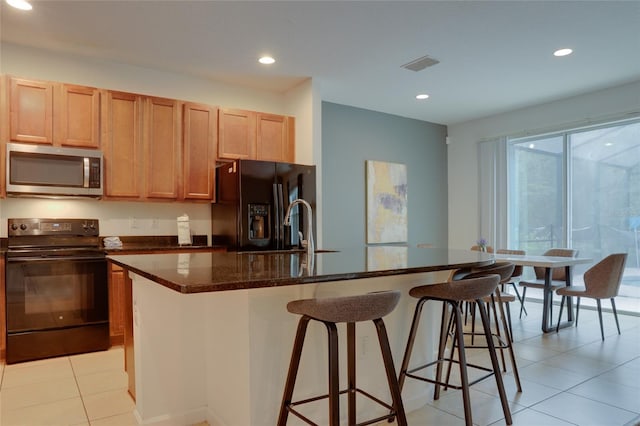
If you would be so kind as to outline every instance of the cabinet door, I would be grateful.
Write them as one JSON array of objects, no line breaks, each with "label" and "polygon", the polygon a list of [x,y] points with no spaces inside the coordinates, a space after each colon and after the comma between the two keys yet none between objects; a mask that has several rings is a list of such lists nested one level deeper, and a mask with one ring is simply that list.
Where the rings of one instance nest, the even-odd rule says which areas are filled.
[{"label": "cabinet door", "polygon": [[293,152],[289,137],[294,133],[289,130],[289,125],[293,126],[293,119],[289,117],[278,115],[259,113],[257,115],[257,160],[274,161],[293,162]]},{"label": "cabinet door", "polygon": [[14,141],[47,144],[53,144],[53,83],[10,78],[10,138]]},{"label": "cabinet door", "polygon": [[120,267],[109,262],[109,306],[110,336],[112,345],[122,344],[124,341],[125,315],[125,271]]},{"label": "cabinet door", "polygon": [[217,117],[217,109],[204,105],[185,103],[183,108],[183,199],[204,200],[212,200],[214,195],[214,169],[217,143],[216,139]]},{"label": "cabinet door", "polygon": [[10,129],[11,125],[10,114],[10,80],[8,76],[4,75],[0,75],[0,197],[4,198],[6,195],[6,144],[10,139]]},{"label": "cabinet door", "polygon": [[136,397],[135,386],[135,361],[134,346],[133,323],[133,308],[132,285],[132,281],[129,277],[126,271],[123,278],[124,280],[124,341],[125,363],[125,370],[128,376],[128,390],[135,402]]},{"label": "cabinet door", "polygon": [[256,113],[252,111],[229,109],[219,109],[219,118],[218,158],[223,159],[256,159]]},{"label": "cabinet door", "polygon": [[56,145],[89,148],[96,149],[100,148],[99,132],[100,98],[99,90],[94,88],[61,84],[54,94],[54,136]]},{"label": "cabinet door", "polygon": [[3,255],[0,259],[0,359],[6,359],[6,303],[5,280],[5,260]]},{"label": "cabinet door", "polygon": [[170,99],[152,98],[146,98],[145,124],[146,194],[147,198],[178,199],[178,180],[180,176],[179,162],[180,158],[179,122],[179,111],[178,102]]},{"label": "cabinet door", "polygon": [[141,114],[142,113],[140,96],[133,94],[109,91],[102,95],[102,133],[105,174],[105,197],[135,199],[141,196],[142,161]]}]

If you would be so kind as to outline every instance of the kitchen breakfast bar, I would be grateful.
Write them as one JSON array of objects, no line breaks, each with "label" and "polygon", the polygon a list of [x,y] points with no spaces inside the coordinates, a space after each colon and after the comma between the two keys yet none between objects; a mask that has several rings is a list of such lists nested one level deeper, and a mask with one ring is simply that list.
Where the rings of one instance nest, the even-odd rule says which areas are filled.
[{"label": "kitchen breakfast bar", "polygon": [[[140,424],[187,425],[206,421],[212,426],[275,425],[299,316],[287,312],[286,305],[291,300],[352,295],[375,291],[398,289],[402,294],[399,304],[385,319],[396,369],[401,361],[416,300],[407,294],[411,287],[447,280],[451,270],[489,265],[495,261],[491,255],[473,251],[391,246],[373,247],[317,252],[311,269],[306,266],[306,252],[256,252],[246,253],[224,252],[130,255],[110,255],[108,259],[127,270],[132,280],[132,307],[135,372],[136,415]],[[296,390],[297,396],[316,395],[326,391],[326,330],[320,325],[311,323],[302,357]],[[359,386],[385,399],[388,393],[374,326],[370,323],[358,324],[356,344]],[[433,359],[441,306],[428,302],[424,312],[423,327],[414,349],[414,358]],[[404,408],[410,412],[422,406],[431,398],[430,385],[412,380],[403,389]],[[320,424],[326,423],[327,413],[326,400],[311,405],[309,415]],[[375,404],[358,401],[358,413],[382,410]],[[288,424],[298,424],[293,417]],[[341,342],[341,364],[344,348]]]}]

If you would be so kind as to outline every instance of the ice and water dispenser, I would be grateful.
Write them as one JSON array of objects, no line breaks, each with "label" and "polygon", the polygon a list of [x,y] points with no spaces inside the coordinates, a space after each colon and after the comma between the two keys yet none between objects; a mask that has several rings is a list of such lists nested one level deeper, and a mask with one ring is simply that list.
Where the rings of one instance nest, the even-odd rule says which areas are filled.
[{"label": "ice and water dispenser", "polygon": [[248,220],[249,240],[268,240],[270,237],[270,229],[269,204],[249,204],[249,215]]}]

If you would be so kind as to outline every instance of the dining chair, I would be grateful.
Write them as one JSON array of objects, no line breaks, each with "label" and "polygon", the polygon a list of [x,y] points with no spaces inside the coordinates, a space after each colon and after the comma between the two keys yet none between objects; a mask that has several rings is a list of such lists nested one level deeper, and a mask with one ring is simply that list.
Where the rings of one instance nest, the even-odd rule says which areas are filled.
[{"label": "dining chair", "polygon": [[[519,286],[523,288],[522,295],[522,303],[520,313],[520,319],[524,310],[524,303],[526,299],[526,292],[527,288],[532,288],[545,289],[545,267],[534,267],[534,270],[536,278],[534,281],[520,281]],[[552,273],[551,289],[550,296],[551,300],[550,306],[551,311],[553,306],[552,296],[553,298],[553,292],[562,287],[566,286],[566,267],[559,267],[557,268],[553,268]],[[546,251],[543,255],[545,256],[568,257],[575,257],[579,254],[577,249],[561,248],[553,248]],[[552,310],[550,314],[552,315]]]},{"label": "dining chair", "polygon": [[[525,307],[524,309],[524,300],[520,293],[518,289],[518,284],[522,276],[523,270],[523,266],[519,265],[516,265],[509,281],[501,285],[501,289],[504,294],[505,290],[505,286],[509,285],[513,287],[515,294],[520,303],[522,309],[527,316],[528,314]],[[496,252],[498,254],[527,255],[525,250],[505,249],[497,249]]]},{"label": "dining chair", "polygon": [[[580,299],[584,297],[591,298],[596,300],[602,341],[604,341],[604,334],[601,305],[601,299],[610,299],[618,333],[620,335],[620,328],[614,299],[618,294],[626,263],[627,253],[616,253],[608,256],[593,266],[584,273],[584,286],[573,286],[558,289],[557,293],[562,296],[560,307],[560,318],[561,318],[565,300],[569,296],[573,296],[577,297],[575,323],[577,327],[580,303]],[[556,332],[560,329],[557,326]]]}]

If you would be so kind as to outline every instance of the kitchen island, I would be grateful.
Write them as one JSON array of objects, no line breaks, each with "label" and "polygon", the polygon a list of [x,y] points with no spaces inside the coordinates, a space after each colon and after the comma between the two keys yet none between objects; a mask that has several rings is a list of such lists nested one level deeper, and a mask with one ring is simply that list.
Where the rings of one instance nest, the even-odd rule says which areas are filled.
[{"label": "kitchen island", "polygon": [[[385,246],[316,253],[313,270],[304,265],[305,252],[192,253],[133,255],[110,255],[109,260],[128,270],[133,282],[133,318],[136,390],[136,415],[142,424],[187,425],[207,420],[211,426],[275,425],[298,317],[287,312],[286,303],[296,299],[347,295],[398,288],[404,294],[397,308],[385,318],[395,363],[400,363],[415,302],[408,294],[410,287],[446,280],[450,270],[491,264],[494,258],[486,253],[428,248]],[[310,328],[302,358],[296,396],[321,394],[326,388],[326,330],[314,323]],[[357,356],[360,386],[387,399],[387,386],[383,371],[373,325],[363,323],[357,330]],[[417,409],[428,401],[429,386],[422,383],[407,383],[403,393],[406,410]],[[432,358],[436,329],[423,330],[416,356]],[[321,402],[311,405],[309,415],[322,424],[326,419],[326,406]],[[436,323],[441,307],[427,304],[425,324]],[[380,408],[363,402],[358,408],[358,412],[369,412]]]}]

